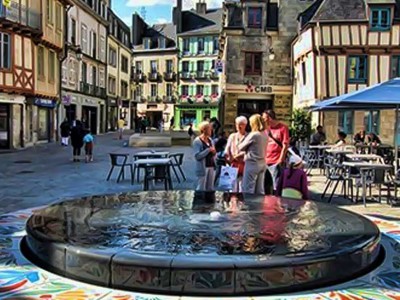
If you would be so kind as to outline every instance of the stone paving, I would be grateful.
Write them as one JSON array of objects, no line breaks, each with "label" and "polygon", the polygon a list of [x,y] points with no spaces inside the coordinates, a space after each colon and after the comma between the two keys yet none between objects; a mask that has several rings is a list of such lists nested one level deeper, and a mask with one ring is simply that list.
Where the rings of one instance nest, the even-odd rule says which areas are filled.
[{"label": "stone paving", "polygon": [[[111,152],[130,153],[147,150],[124,147],[129,137],[128,132],[123,140],[117,140],[115,132],[97,137],[94,152],[94,162],[87,164],[83,162],[73,163],[71,159],[72,153],[72,147],[63,147],[58,144],[47,144],[24,150],[11,153],[0,154],[0,214],[33,207],[49,204],[57,201],[95,194],[102,194],[131,191],[142,191],[142,186],[136,183],[132,186],[129,179],[117,184],[115,180],[105,181],[110,165],[108,154]],[[369,203],[366,209],[362,204],[354,205],[340,197],[334,199],[333,203],[348,209],[365,214],[378,213],[395,217],[400,217],[400,208],[392,208],[383,201],[382,204]],[[166,149],[171,152],[181,152],[185,153],[184,170],[188,180],[179,184],[175,181],[174,189],[193,189],[195,185],[195,177],[193,171],[193,162],[194,158],[190,146],[174,146]],[[321,193],[325,184],[324,179],[318,172],[314,172],[314,176],[310,177],[310,188],[313,199],[320,201],[319,193]],[[180,133],[184,138],[187,133]]]}]

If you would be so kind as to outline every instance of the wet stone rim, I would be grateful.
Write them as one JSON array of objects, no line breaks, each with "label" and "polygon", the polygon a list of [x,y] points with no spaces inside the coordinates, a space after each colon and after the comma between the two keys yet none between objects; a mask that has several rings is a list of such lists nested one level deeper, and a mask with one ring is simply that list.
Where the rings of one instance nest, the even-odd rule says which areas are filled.
[{"label": "wet stone rim", "polygon": [[[380,233],[375,224],[361,216],[320,203],[265,197],[233,197],[221,194],[198,195],[192,192],[146,193],[97,196],[57,204],[36,212],[27,223],[27,235],[23,243],[23,253],[36,264],[57,274],[88,283],[119,289],[166,294],[224,296],[235,295],[263,295],[312,289],[347,281],[368,272],[378,263],[380,252]],[[191,234],[188,245],[176,245],[169,249],[168,240],[160,241],[156,248],[146,248],[146,240],[152,234],[176,234],[176,228],[187,234]],[[228,245],[233,241],[242,246],[224,253],[226,247],[211,247],[215,242],[215,236]],[[116,224],[114,220],[121,219],[125,222],[129,221],[137,227],[139,235],[132,236],[130,230],[126,230],[126,224]],[[115,241],[102,241],[100,232],[108,237],[115,235]],[[210,218],[210,213],[220,212],[219,218]],[[151,228],[155,230],[146,233],[142,228]],[[199,243],[199,237],[204,239],[203,244]],[[238,237],[247,239],[244,243]],[[311,240],[313,244],[303,243]],[[147,234],[140,236],[141,231]]]}]

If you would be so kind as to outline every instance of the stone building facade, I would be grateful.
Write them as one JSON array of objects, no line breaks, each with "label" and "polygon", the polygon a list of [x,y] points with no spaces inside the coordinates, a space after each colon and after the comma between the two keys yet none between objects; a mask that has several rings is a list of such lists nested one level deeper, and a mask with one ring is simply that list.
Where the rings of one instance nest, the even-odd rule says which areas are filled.
[{"label": "stone building facade", "polygon": [[220,116],[226,129],[230,131],[234,131],[234,120],[239,115],[250,116],[255,113],[260,113],[266,109],[274,109],[279,119],[285,121],[289,120],[291,111],[292,93],[291,58],[291,49],[290,45],[297,32],[297,25],[295,21],[298,15],[313,3],[309,1],[292,0],[282,1],[234,1],[226,0],[223,5],[223,21],[221,37],[220,57],[224,64],[223,90],[224,96],[220,108]]}]

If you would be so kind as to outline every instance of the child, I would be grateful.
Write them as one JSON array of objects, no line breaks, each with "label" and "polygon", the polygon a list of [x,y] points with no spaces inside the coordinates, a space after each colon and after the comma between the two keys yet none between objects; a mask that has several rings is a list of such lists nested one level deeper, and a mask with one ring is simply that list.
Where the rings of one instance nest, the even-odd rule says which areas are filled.
[{"label": "child", "polygon": [[90,130],[87,129],[85,132],[85,135],[83,139],[85,149],[86,159],[86,163],[94,161],[93,160],[93,155],[94,139],[90,131]]},{"label": "child", "polygon": [[289,168],[284,169],[278,183],[277,191],[277,195],[283,197],[301,199],[305,200],[309,200],[308,184],[307,175],[303,169],[303,161],[299,156],[295,155],[291,155],[289,162],[290,166]]}]

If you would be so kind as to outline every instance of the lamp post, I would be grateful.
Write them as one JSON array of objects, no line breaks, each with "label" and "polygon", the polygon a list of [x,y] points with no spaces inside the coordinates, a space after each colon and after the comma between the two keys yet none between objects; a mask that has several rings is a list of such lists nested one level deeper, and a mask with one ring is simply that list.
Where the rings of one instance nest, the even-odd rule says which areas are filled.
[{"label": "lamp post", "polygon": [[275,54],[273,49],[272,46],[269,50],[269,60],[271,60],[271,61],[275,59]]}]

